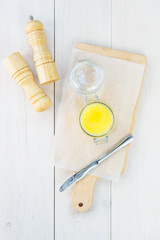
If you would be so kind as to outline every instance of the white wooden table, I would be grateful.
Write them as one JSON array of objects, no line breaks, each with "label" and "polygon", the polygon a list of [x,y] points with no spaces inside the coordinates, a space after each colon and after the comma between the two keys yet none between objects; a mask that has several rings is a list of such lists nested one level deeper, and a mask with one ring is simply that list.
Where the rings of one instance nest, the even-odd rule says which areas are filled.
[{"label": "white wooden table", "polygon": [[[160,0],[154,0],[48,0],[2,0],[0,11],[0,25],[1,33],[0,44],[1,48],[0,55],[0,60],[15,51],[20,51],[33,71],[36,81],[38,82],[32,58],[32,52],[24,32],[24,26],[30,14],[44,23],[48,46],[54,56],[61,80],[54,85],[50,84],[43,87],[52,100],[52,107],[45,112],[41,113],[34,112],[23,91],[9,75],[0,63],[0,107],[1,111],[0,126],[0,240],[83,240],[160,240],[160,192],[159,188],[160,178],[160,156],[159,152],[160,116],[159,106],[160,98],[160,13]],[[66,177],[70,176],[71,172],[52,167],[52,152],[56,115],[60,102],[63,80],[66,75],[72,48],[78,42],[83,42],[147,55],[148,62],[134,130],[135,140],[131,147],[126,171],[119,182],[111,182],[103,180],[99,180],[96,185],[92,208],[89,212],[81,214],[76,212],[71,208],[71,199],[72,188],[62,194],[58,190],[60,185]]]}]

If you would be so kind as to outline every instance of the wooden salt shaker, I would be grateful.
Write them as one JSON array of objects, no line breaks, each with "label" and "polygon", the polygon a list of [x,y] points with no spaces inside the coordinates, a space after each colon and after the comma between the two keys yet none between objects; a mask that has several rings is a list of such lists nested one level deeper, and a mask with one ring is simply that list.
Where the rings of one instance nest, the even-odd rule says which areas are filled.
[{"label": "wooden salt shaker", "polygon": [[44,92],[35,82],[33,78],[32,72],[30,71],[28,66],[27,64],[19,52],[16,52],[12,54],[5,59],[4,59],[3,63],[9,73],[17,82],[17,83],[23,87],[28,98],[32,104],[34,108],[37,112],[40,112],[45,110],[51,105],[51,101],[49,98]]},{"label": "wooden salt shaker", "polygon": [[50,52],[47,48],[46,43],[46,38],[44,34],[43,28],[43,24],[39,21],[35,20],[34,21],[32,16],[30,16],[30,20],[25,26],[25,31],[27,35],[29,42],[32,47],[34,52],[34,56],[33,56],[35,64],[36,69],[40,83],[41,84],[45,84],[53,82],[59,79],[58,73],[54,62],[52,58],[52,56]]}]

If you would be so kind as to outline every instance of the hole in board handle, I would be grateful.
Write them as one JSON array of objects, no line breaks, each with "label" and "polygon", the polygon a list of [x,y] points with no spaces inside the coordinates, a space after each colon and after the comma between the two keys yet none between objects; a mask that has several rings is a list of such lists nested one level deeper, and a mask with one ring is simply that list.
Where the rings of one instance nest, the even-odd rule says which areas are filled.
[{"label": "hole in board handle", "polygon": [[80,206],[78,207],[82,207],[83,205],[83,203],[81,201],[78,205]]}]

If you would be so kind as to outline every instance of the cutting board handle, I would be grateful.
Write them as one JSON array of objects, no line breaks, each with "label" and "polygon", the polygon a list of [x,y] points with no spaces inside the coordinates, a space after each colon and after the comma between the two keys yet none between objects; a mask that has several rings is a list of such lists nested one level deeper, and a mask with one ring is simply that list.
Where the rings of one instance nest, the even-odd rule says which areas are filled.
[{"label": "cutting board handle", "polygon": [[76,211],[81,212],[85,212],[89,210],[91,206],[92,202],[93,195],[94,191],[94,187],[96,182],[98,179],[98,177],[89,175],[87,175],[87,176],[75,184],[72,195],[72,206]]}]

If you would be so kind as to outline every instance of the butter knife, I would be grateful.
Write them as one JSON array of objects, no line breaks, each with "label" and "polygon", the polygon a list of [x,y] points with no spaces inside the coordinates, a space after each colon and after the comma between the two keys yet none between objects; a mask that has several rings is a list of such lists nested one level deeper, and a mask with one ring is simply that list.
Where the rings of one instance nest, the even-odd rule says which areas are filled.
[{"label": "butter knife", "polygon": [[88,165],[82,169],[66,180],[60,188],[59,191],[62,192],[68,188],[68,187],[77,182],[83,178],[92,171],[100,164],[106,159],[114,153],[121,149],[122,148],[129,144],[133,141],[133,136],[129,134],[127,137],[126,137],[119,143],[113,148],[100,158],[97,160],[92,162]]}]

